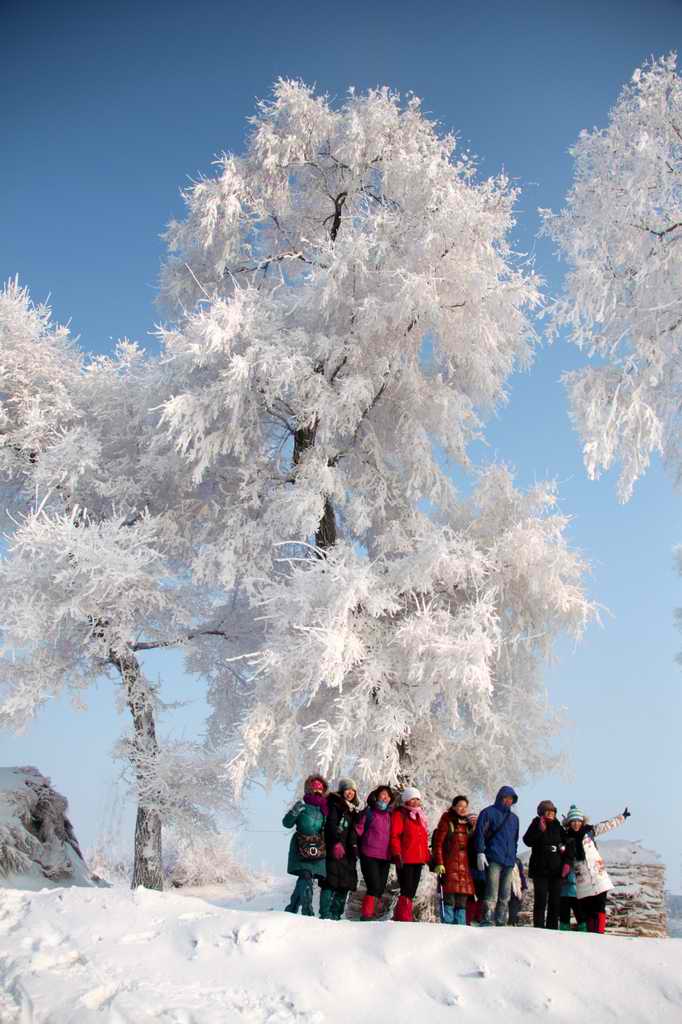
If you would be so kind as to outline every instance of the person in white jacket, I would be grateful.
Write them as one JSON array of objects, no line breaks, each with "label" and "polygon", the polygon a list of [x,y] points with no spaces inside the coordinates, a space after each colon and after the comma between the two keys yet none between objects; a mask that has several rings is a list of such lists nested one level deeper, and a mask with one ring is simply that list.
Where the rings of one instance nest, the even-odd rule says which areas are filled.
[{"label": "person in white jacket", "polygon": [[606,904],[607,894],[613,887],[595,841],[596,837],[622,825],[631,814],[626,806],[622,814],[593,825],[589,824],[583,811],[572,805],[564,819],[564,826],[568,831],[572,842],[576,880],[576,895],[579,902],[580,919],[586,921],[588,931],[604,935],[606,925]]}]

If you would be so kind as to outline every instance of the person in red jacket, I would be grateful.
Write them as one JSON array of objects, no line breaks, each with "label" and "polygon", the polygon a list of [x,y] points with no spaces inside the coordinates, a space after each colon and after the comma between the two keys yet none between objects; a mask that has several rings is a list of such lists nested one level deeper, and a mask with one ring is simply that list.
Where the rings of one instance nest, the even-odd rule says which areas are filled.
[{"label": "person in red jacket", "polygon": [[390,846],[391,858],[396,867],[400,888],[400,894],[394,913],[394,921],[413,922],[413,902],[419,883],[423,865],[429,862],[429,832],[426,817],[421,806],[421,794],[417,788],[407,787],[401,792],[401,805],[392,813]]}]

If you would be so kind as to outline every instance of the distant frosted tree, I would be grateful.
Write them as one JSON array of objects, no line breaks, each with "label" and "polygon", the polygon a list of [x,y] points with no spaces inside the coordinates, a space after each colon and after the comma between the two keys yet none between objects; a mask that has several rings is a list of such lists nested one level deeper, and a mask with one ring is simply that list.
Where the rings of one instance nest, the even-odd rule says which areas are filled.
[{"label": "distant frosted tree", "polygon": [[485,785],[502,766],[516,776],[539,765],[549,726],[537,663],[559,628],[579,632],[591,611],[579,584],[583,566],[565,545],[564,519],[548,511],[554,499],[543,488],[524,498],[501,469],[486,473],[472,502],[461,502],[452,483],[452,469],[468,466],[467,446],[481,432],[481,415],[503,401],[510,372],[530,365],[535,335],[528,315],[539,300],[539,279],[510,246],[516,192],[503,176],[479,181],[474,161],[422,114],[418,99],[402,100],[386,88],[350,96],[337,107],[299,82],[278,81],[272,101],[259,104],[245,156],[223,155],[215,177],[200,180],[186,191],[187,219],[168,228],[170,255],[161,279],[165,301],[178,312],[175,324],[161,331],[170,390],[162,423],[198,483],[213,481],[224,529],[200,554],[223,585],[247,594],[266,632],[263,641],[244,652],[254,677],[229,692],[224,671],[213,665],[214,730],[238,735],[230,772],[238,789],[256,768],[285,779],[315,763],[330,771],[351,765],[366,779],[420,777],[444,792],[459,778]]},{"label": "distant frosted tree", "polygon": [[569,265],[564,296],[551,306],[551,331],[567,327],[570,339],[598,362],[567,376],[574,420],[584,443],[584,461],[592,479],[620,461],[619,496],[625,502],[656,451],[666,456],[679,478],[682,393],[682,87],[673,53],[637,69],[610,114],[607,128],[581,132],[573,151],[576,174],[564,208],[558,215],[544,210],[545,230]]},{"label": "distant frosted tree", "polygon": [[[82,695],[100,676],[113,673],[121,685],[121,700],[130,712],[133,730],[124,750],[135,777],[138,799],[133,884],[161,887],[161,821],[188,806],[188,786],[179,786],[170,751],[159,750],[155,721],[161,698],[139,662],[142,652],[190,641],[201,634],[224,635],[216,606],[217,592],[194,585],[183,562],[202,493],[184,496],[177,484],[172,453],[152,451],[151,443],[156,415],[149,412],[160,398],[158,371],[133,344],[122,343],[113,357],[85,361],[69,338],[67,329],[53,325],[47,308],[32,306],[28,292],[13,282],[0,295],[0,484],[10,528],[0,567],[3,612],[0,624],[0,723],[15,728],[23,726],[47,700],[65,690],[83,707]],[[184,774],[207,792],[207,754],[183,759]]]}]

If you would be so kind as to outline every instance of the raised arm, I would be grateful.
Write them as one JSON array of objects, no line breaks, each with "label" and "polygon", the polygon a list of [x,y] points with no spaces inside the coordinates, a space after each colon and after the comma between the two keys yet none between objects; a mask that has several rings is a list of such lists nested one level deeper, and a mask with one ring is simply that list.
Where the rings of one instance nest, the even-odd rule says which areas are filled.
[{"label": "raised arm", "polygon": [[285,815],[282,820],[283,827],[290,828],[295,826],[299,815],[305,807],[305,803],[301,800],[299,800],[294,805]]},{"label": "raised arm", "polygon": [[630,813],[626,807],[623,813],[612,818],[597,823],[594,827],[594,832],[595,836],[598,836],[608,832],[624,824]]}]

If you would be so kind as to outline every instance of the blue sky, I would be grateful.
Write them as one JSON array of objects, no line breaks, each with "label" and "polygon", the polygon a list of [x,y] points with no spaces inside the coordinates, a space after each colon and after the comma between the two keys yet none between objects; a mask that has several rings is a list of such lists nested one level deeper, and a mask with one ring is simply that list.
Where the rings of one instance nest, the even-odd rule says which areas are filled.
[{"label": "blue sky", "polygon": [[[560,288],[562,270],[546,241],[537,241],[538,207],[559,208],[573,173],[569,149],[583,127],[603,126],[623,83],[647,57],[681,48],[682,0],[559,2],[430,2],[262,3],[257,6],[224,2],[113,4],[4,0],[0,38],[0,71],[6,159],[0,164],[0,279],[18,273],[37,301],[49,295],[57,319],[68,320],[88,350],[104,351],[125,335],[153,347],[155,288],[163,246],[159,236],[170,217],[182,215],[179,189],[191,177],[208,172],[215,153],[242,149],[247,117],[278,75],[302,78],[334,96],[383,84],[421,96],[426,109],[479,157],[483,175],[504,169],[524,189],[518,212],[518,246],[534,253],[550,294]],[[549,796],[562,807],[576,801],[596,818],[613,814],[628,803],[634,813],[622,837],[640,838],[666,856],[671,889],[681,890],[682,831],[678,789],[682,675],[674,660],[682,641],[673,624],[673,609],[682,603],[682,584],[673,567],[673,547],[682,540],[679,496],[657,464],[625,507],[617,504],[613,478],[591,484],[582,469],[579,441],[570,428],[560,374],[583,363],[581,354],[562,342],[540,349],[532,373],[512,379],[509,403],[489,426],[489,448],[476,450],[479,459],[500,458],[514,465],[522,486],[550,476],[559,480],[562,509],[574,517],[570,535],[594,567],[589,592],[609,610],[577,649],[563,643],[546,679],[553,703],[564,705],[573,724],[562,737],[570,775],[537,780],[523,789],[519,815],[528,820],[538,800]],[[124,722],[116,719],[111,688],[103,683],[81,716],[61,701],[46,711],[24,737],[0,736],[0,762],[14,764],[35,763],[69,797],[76,831],[88,846],[105,822],[114,771],[108,754]],[[286,840],[279,827],[285,793],[252,797],[246,845],[253,860],[280,867]],[[176,736],[200,730],[204,708],[200,684],[189,682],[193,703],[166,723]],[[148,666],[162,678],[169,698],[189,693],[178,656],[164,655]]]}]

